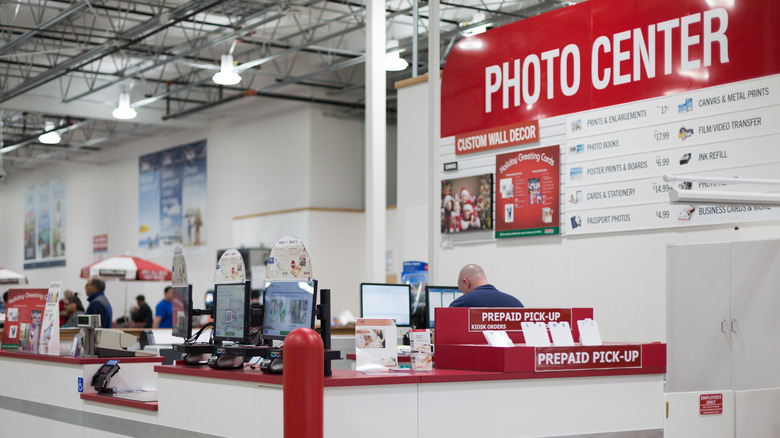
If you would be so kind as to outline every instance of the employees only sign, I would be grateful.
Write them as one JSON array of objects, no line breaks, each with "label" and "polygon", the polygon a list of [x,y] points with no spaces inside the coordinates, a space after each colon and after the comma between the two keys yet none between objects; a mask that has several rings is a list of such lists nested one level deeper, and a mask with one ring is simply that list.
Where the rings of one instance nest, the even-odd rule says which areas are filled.
[{"label": "employees only sign", "polygon": [[700,394],[700,416],[715,415],[721,415],[723,412],[723,393],[713,393],[711,394]]}]

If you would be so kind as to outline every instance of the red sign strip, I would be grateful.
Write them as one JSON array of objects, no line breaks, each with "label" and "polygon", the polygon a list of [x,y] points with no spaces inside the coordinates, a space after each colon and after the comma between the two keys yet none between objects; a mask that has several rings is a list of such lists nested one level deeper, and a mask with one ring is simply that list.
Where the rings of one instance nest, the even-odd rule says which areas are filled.
[{"label": "red sign strip", "polygon": [[630,368],[642,368],[642,345],[603,345],[598,346],[550,347],[535,347],[535,371],[573,371]]},{"label": "red sign strip", "polygon": [[523,144],[535,142],[539,141],[539,128],[537,119],[530,122],[516,123],[495,128],[488,129],[456,135],[455,142],[455,151],[456,155],[460,155],[507,147]]},{"label": "red sign strip", "polygon": [[669,0],[660,2],[636,0],[591,0],[493,29],[483,34],[463,39],[454,46],[447,59],[441,83],[441,136],[446,137],[465,132],[472,132],[522,121],[535,120],[771,75],[779,73],[780,35],[776,21],[780,6],[776,0],[738,1],[727,7],[699,0]]},{"label": "red sign strip", "polygon": [[470,308],[468,326],[470,332],[479,332],[492,330],[515,331],[522,331],[521,322],[542,322],[546,323],[567,321],[571,325],[573,324],[571,309],[549,308],[536,308],[532,309],[516,308]]}]

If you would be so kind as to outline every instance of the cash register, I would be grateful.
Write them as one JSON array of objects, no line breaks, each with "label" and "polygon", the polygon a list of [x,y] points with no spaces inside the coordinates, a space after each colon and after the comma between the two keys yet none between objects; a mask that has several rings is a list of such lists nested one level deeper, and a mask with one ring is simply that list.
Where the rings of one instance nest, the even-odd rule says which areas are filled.
[{"label": "cash register", "polygon": [[82,357],[122,357],[135,356],[137,352],[128,349],[136,344],[136,337],[120,330],[100,328],[100,315],[90,314],[84,314],[77,317],[77,324],[82,330],[81,336],[83,348],[82,353]]}]

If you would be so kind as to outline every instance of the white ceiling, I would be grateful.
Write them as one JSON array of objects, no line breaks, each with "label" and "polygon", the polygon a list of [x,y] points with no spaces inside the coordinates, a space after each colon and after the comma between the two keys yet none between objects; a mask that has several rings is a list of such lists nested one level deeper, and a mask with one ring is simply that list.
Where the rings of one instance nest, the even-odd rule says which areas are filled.
[{"label": "white ceiling", "polygon": [[[157,127],[200,127],[223,105],[241,97],[259,95],[279,99],[305,100],[322,103],[355,116],[361,116],[364,97],[365,3],[361,1],[304,0],[278,1],[240,0],[77,0],[73,1],[5,0],[0,5],[0,165],[11,174],[40,165],[65,160],[79,160],[101,149],[118,145],[129,136],[147,135]],[[440,2],[442,63],[465,29],[485,22],[495,27],[572,4],[557,0],[494,1],[466,0]],[[392,0],[387,2],[387,40],[398,40],[405,60],[412,61],[414,0]],[[220,57],[231,50],[243,78],[237,86],[219,86],[210,79],[219,69]],[[418,75],[427,72],[427,3],[420,2],[418,9]],[[128,91],[138,116],[130,122],[112,119],[111,114],[121,91]],[[37,141],[46,121],[53,121],[63,137],[60,145],[46,146]],[[412,76],[412,67],[400,72],[388,72],[388,95],[393,94],[392,83]],[[396,111],[391,99],[388,103],[388,112]]]}]

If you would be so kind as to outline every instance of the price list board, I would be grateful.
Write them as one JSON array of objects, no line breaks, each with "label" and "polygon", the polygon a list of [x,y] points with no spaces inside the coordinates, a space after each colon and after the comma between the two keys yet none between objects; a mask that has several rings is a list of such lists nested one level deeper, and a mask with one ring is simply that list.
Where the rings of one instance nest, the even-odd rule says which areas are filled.
[{"label": "price list board", "polygon": [[566,189],[562,199],[562,229],[569,235],[718,224],[775,219],[780,218],[780,208],[726,205],[671,205],[669,199],[670,183],[681,189],[736,191],[773,191],[778,187],[685,182],[665,183],[664,174],[777,179],[780,170],[780,75],[766,77],[569,115],[566,119],[566,145],[562,147],[562,180]]}]

